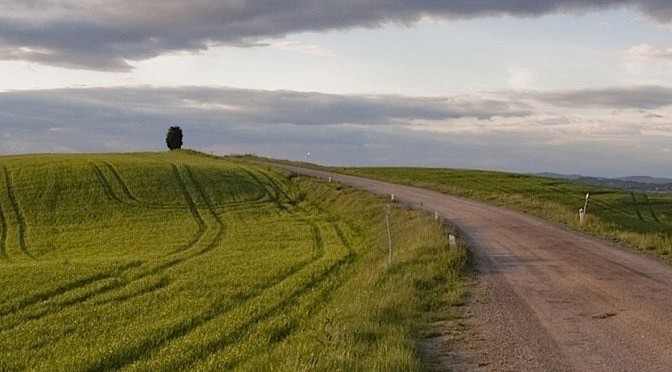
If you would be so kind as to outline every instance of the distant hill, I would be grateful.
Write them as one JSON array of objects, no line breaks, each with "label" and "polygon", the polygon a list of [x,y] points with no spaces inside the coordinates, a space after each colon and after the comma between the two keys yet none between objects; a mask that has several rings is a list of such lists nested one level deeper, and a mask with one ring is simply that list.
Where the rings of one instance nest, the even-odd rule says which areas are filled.
[{"label": "distant hill", "polygon": [[633,176],[614,178],[591,177],[578,175],[566,175],[548,172],[536,173],[534,175],[551,178],[571,180],[602,186],[618,188],[628,190],[643,192],[672,192],[672,179],[666,178],[658,178],[647,176]]},{"label": "distant hill", "polygon": [[618,178],[618,180],[641,183],[664,185],[667,184],[672,184],[672,179],[666,178],[658,178],[647,176],[631,176],[627,177]]}]

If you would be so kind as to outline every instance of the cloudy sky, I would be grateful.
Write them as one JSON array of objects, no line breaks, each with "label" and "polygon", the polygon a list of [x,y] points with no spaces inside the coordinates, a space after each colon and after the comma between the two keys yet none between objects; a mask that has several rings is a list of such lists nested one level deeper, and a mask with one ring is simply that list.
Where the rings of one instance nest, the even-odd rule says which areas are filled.
[{"label": "cloudy sky", "polygon": [[487,0],[419,1],[207,0],[0,0],[0,153],[164,151],[167,127],[180,124],[185,133],[185,147],[216,154],[249,153],[335,165],[404,165],[488,169],[521,172],[547,171],[602,176],[646,175],[672,177],[672,8],[670,0]]}]

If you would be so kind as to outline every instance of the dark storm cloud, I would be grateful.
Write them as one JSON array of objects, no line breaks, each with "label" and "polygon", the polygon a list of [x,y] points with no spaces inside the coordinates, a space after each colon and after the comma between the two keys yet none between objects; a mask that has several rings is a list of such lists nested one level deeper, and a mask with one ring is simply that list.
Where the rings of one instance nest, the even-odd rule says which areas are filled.
[{"label": "dark storm cloud", "polygon": [[424,98],[387,95],[374,95],[366,96],[313,93],[218,88],[185,87],[181,88],[114,88],[64,89],[0,93],[0,120],[10,124],[30,125],[42,122],[66,122],[84,125],[118,124],[127,120],[142,121],[173,120],[211,125],[228,123],[245,124],[335,125],[342,124],[379,125],[418,120],[440,120],[464,117],[472,117],[486,120],[493,117],[524,116],[531,113],[506,100],[473,98]]},{"label": "dark storm cloud", "polygon": [[386,23],[412,24],[424,16],[451,19],[462,19],[489,16],[509,15],[521,17],[534,17],[546,14],[568,12],[573,13],[627,6],[638,9],[661,23],[672,22],[672,3],[667,0],[558,0],[522,1],[518,0],[398,1],[373,0],[369,1],[260,0],[238,1],[200,0],[195,1],[175,0],[144,2],[126,0],[94,1],[72,0],[50,1],[8,1],[0,4],[0,59],[23,59],[46,64],[102,70],[126,70],[130,68],[126,61],[147,59],[170,51],[194,51],[207,49],[211,45],[252,45],[266,38],[277,38],[291,33],[365,27],[374,28]]},{"label": "dark storm cloud", "polygon": [[[519,171],[555,171],[601,175],[624,175],[638,170],[653,175],[666,176],[672,132],[668,115],[669,91],[658,87],[591,90],[519,93],[513,92],[488,93],[485,98],[463,96],[432,98],[381,95],[367,96],[216,88],[103,88],[0,92],[0,153],[157,151],[165,149],[165,134],[169,126],[179,125],[185,130],[185,147],[219,153],[252,153],[279,158],[304,159],[309,151],[311,161],[333,165],[410,165],[479,168]],[[610,112],[624,108],[656,107],[660,112],[649,119],[645,113],[636,113],[634,124]],[[656,104],[642,103],[638,96],[662,97]],[[642,137],[641,130],[649,130],[659,134]],[[622,169],[626,160],[633,164],[632,171]],[[585,122],[581,117],[585,109],[591,114]],[[565,112],[573,116],[571,120],[564,119]]]},{"label": "dark storm cloud", "polygon": [[425,122],[446,122],[459,119],[477,120],[486,124],[508,118],[523,119],[568,108],[577,113],[583,109],[631,109],[652,110],[672,106],[672,89],[658,86],[528,92],[503,92],[474,96],[414,97],[394,95],[342,95],[308,92],[256,90],[248,89],[192,87],[167,88],[133,87],[40,90],[32,91],[12,91],[0,93],[0,128],[42,129],[65,126],[76,128],[92,127],[101,132],[115,128],[158,125],[162,127],[171,122],[186,123],[203,128],[226,127],[247,127],[252,130],[264,130],[281,125],[316,127],[351,125],[369,128],[384,126],[410,126]]},{"label": "dark storm cloud", "polygon": [[381,95],[365,96],[217,88],[186,87],[182,88],[99,88],[4,92],[0,94],[0,153],[70,151],[80,152],[157,150],[163,148],[162,139],[167,126],[182,125],[192,147],[198,148],[226,144],[227,151],[255,152],[265,148],[281,156],[283,151],[308,143],[320,146],[326,154],[328,147],[342,158],[354,153],[351,148],[363,149],[393,134],[401,141],[413,133],[409,128],[419,121],[437,122],[462,118],[487,121],[507,117],[525,117],[531,113],[527,108],[521,109],[517,103],[495,98],[459,97],[433,98]]}]

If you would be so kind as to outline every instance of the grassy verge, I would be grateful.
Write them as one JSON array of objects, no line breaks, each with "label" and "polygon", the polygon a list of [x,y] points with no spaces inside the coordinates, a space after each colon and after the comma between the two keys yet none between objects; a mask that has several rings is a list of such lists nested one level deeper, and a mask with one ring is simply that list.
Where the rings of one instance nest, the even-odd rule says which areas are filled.
[{"label": "grassy verge", "polygon": [[385,200],[363,192],[340,186],[335,189],[331,184],[312,179],[301,179],[301,190],[306,191],[305,206],[315,208],[350,226],[355,235],[344,237],[357,258],[352,264],[352,274],[340,288],[332,293],[327,306],[311,319],[305,332],[288,338],[286,342],[266,356],[257,357],[248,367],[255,369],[260,366],[317,370],[417,370],[422,368],[418,346],[431,318],[444,316],[450,306],[461,303],[463,299],[461,280],[467,257],[465,246],[460,243],[457,248],[449,249],[445,230],[424,213],[396,205],[391,208],[391,226],[394,244],[392,265],[388,261],[388,246],[384,216]]},{"label": "grassy verge", "polygon": [[[497,172],[443,169],[413,168],[340,168],[335,170],[354,175],[363,176],[431,189],[449,194],[485,201],[497,205],[516,209],[603,238],[615,241],[638,250],[650,252],[672,263],[672,198],[669,194],[639,193],[535,176]],[[590,193],[587,221],[583,224],[579,222],[578,209],[583,208],[586,193]]]}]

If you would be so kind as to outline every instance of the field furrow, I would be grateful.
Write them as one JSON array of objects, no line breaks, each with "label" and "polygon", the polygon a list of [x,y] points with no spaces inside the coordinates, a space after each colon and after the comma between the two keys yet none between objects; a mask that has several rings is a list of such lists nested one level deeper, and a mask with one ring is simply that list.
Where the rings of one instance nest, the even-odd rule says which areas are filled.
[{"label": "field furrow", "polygon": [[646,194],[642,194],[642,196],[646,205],[646,207],[652,218],[656,223],[660,224],[662,223],[661,221],[656,214],[652,206],[648,196]]},{"label": "field furrow", "polygon": [[632,193],[631,191],[630,195],[633,203],[632,204],[638,219],[642,222],[646,222],[641,212],[639,207],[639,203],[636,197],[635,193]]},{"label": "field furrow", "polygon": [[[217,213],[209,199],[203,190],[201,185],[196,181],[190,169],[186,166],[183,175],[176,164],[171,164],[174,176],[179,186],[180,191],[189,210],[194,220],[198,226],[198,230],[194,236],[183,246],[171,252],[169,256],[171,260],[162,263],[155,267],[159,270],[201,255],[216,247],[221,242],[224,237],[225,231],[225,225],[222,219]],[[194,188],[206,207],[207,213],[203,214],[197,204],[188,187]]]},{"label": "field furrow", "polygon": [[322,235],[318,226],[314,223],[310,221],[306,221],[310,226],[311,230],[311,234],[313,242],[313,256],[320,256],[324,254],[324,244],[323,240]]},{"label": "field furrow", "polygon": [[[354,263],[356,259],[352,247],[343,230],[338,224],[329,224],[332,235],[329,240],[333,243],[337,241],[341,244],[340,248],[344,250],[345,255],[338,265],[332,267],[329,273],[324,274],[324,279],[320,281],[300,295],[294,297],[282,307],[282,311],[276,311],[262,322],[253,325],[239,337],[243,338],[234,343],[230,343],[190,366],[191,370],[230,370],[238,367],[253,359],[264,359],[264,355],[271,353],[278,344],[300,328],[300,325],[310,321],[319,311],[328,305],[336,290],[343,286],[350,274],[350,264]],[[250,366],[241,368],[245,370],[254,369]]]},{"label": "field furrow", "polygon": [[6,190],[6,194],[16,219],[18,232],[18,247],[23,255],[31,259],[35,259],[29,250],[26,237],[27,233],[27,224],[23,213],[13,187],[11,177],[7,168],[3,165],[2,170],[4,174],[4,178]]},{"label": "field furrow", "polygon": [[45,292],[36,293],[27,297],[20,298],[0,308],[0,331],[9,330],[28,321],[38,320],[47,315],[59,312],[70,306],[78,305],[82,302],[91,298],[121,287],[124,283],[120,275],[140,266],[140,262],[134,262],[120,267],[114,267],[108,271],[99,273],[64,285]]},{"label": "field furrow", "polygon": [[202,202],[203,202],[207,210],[217,223],[219,229],[225,229],[225,226],[222,220],[216,211],[211,200],[201,184],[196,178],[190,166],[184,165],[183,167],[187,178],[189,182],[195,189]]},{"label": "field furrow", "polygon": [[178,181],[179,188],[191,214],[199,227],[199,232],[205,231],[208,228],[195,203],[190,193],[187,188],[186,184],[178,168],[175,164],[171,164],[171,167],[176,180]]},{"label": "field furrow", "polygon": [[285,208],[282,201],[287,201],[291,199],[287,193],[270,177],[266,173],[260,172],[256,173],[249,169],[244,169],[244,172],[257,182],[265,187],[267,193],[272,201],[281,209]]},{"label": "field furrow", "polygon": [[221,350],[249,332],[251,328],[262,324],[274,315],[280,313],[311,290],[326,280],[343,265],[351,260],[352,256],[345,250],[339,253],[333,252],[331,256],[312,263],[300,271],[264,291],[260,295],[248,300],[227,311],[221,313],[172,341],[143,360],[131,365],[131,369],[146,370],[164,370],[170,366],[180,369],[187,368],[193,363],[215,352]]},{"label": "field furrow", "polygon": [[126,199],[132,202],[140,202],[134,195],[131,191],[127,184],[117,169],[110,163],[106,161],[104,161],[102,162],[105,166],[113,176],[119,186],[123,192]]},{"label": "field furrow", "polygon": [[[175,342],[180,343],[181,338],[202,327],[206,327],[208,323],[216,318],[228,313],[246,303],[252,302],[263,307],[269,305],[259,297],[267,295],[267,291],[282,285],[287,281],[318,260],[319,256],[311,255],[293,265],[282,270],[276,275],[265,280],[255,293],[248,296],[238,297],[237,302],[224,305],[216,305],[173,325],[155,330],[136,342],[128,344],[102,359],[87,367],[89,369],[116,369],[148,357],[153,351],[158,350],[165,345]],[[122,301],[118,298],[112,298],[105,301]],[[312,231],[313,226],[309,225]]]},{"label": "field furrow", "polygon": [[[600,208],[608,212],[616,215],[620,215],[632,217],[637,217],[637,210],[629,209],[620,206],[615,203],[607,201],[600,200],[599,198],[594,197],[590,202],[589,208],[594,207]],[[580,204],[578,200],[576,205]]]},{"label": "field furrow", "polygon": [[343,285],[349,273],[348,265],[352,260],[350,256],[332,267],[323,276],[300,294],[296,295],[273,311],[264,319],[255,323],[250,323],[233,335],[227,343],[214,344],[208,348],[208,353],[203,354],[196,363],[192,364],[187,368],[193,370],[230,370],[263,353],[272,352],[274,347],[298,330],[303,322],[309,321],[313,317],[328,304],[334,292]]},{"label": "field furrow", "polygon": [[[207,233],[208,228],[179,174],[175,174],[180,183],[187,205],[193,206],[192,213],[199,226],[199,230],[191,240],[178,251],[186,251],[200,243],[203,247],[192,252],[180,255],[175,252],[170,254],[167,258],[142,265],[135,263],[121,267],[114,268],[111,272],[104,273],[70,283],[50,291],[37,294],[19,301],[5,310],[0,309],[0,316],[10,314],[14,315],[13,320],[7,320],[3,319],[0,323],[0,330],[10,329],[22,323],[22,319],[35,320],[97,296],[104,296],[109,297],[111,301],[134,296],[133,291],[129,294],[125,287],[152,276],[160,275],[166,270],[200,255],[213,248],[222,238],[222,225],[209,241],[205,243],[201,242]],[[104,187],[111,195],[115,195],[99,167],[93,164],[94,169]],[[136,295],[142,294],[164,287],[151,284],[138,291]],[[216,215],[216,219],[221,225],[221,219]],[[116,196],[112,199],[120,201]],[[99,304],[106,302],[98,300]]]},{"label": "field furrow", "polygon": [[91,165],[94,172],[102,188],[106,195],[109,199],[120,203],[124,203],[124,201],[116,195],[110,183],[105,176],[99,166],[92,162]]},{"label": "field furrow", "polygon": [[[224,305],[216,305],[199,313],[195,314],[180,322],[148,332],[142,337],[115,349],[112,353],[96,360],[87,366],[88,370],[115,369],[127,366],[144,358],[167,344],[174,342],[180,342],[179,339],[224,313],[231,310],[240,303]],[[271,287],[291,276],[308,263],[304,262],[297,267],[291,268],[281,276],[272,281],[265,282],[264,286]],[[148,294],[139,292],[134,295],[106,300],[96,304],[101,304],[114,301],[121,303],[134,297]],[[165,280],[155,285],[156,289],[164,288],[168,284]],[[245,301],[250,298],[239,298],[238,301]]]},{"label": "field furrow", "polygon": [[[187,204],[199,228],[195,235],[182,247],[169,253],[167,257],[143,265],[136,270],[126,272],[121,278],[125,286],[133,285],[140,280],[145,280],[151,284],[142,286],[136,291],[124,291],[110,295],[110,299],[96,302],[103,303],[110,301],[117,301],[121,298],[128,298],[148,293],[167,286],[167,278],[161,279],[162,285],[152,284],[155,279],[147,277],[160,276],[167,270],[188,262],[193,259],[198,257],[217,247],[224,237],[225,229],[224,222],[211,207],[209,200],[200,187],[189,170],[184,172],[188,181],[186,184],[177,166],[173,165],[174,173]],[[204,217],[197,206],[195,201],[188,189],[187,185],[193,186],[208,207],[209,217]],[[217,227],[211,228],[212,221],[205,222],[213,218]]]},{"label": "field furrow", "polygon": [[[309,255],[304,259],[281,271],[276,275],[265,280],[255,294],[243,297],[239,297],[236,303],[224,306],[218,305],[184,321],[165,328],[161,328],[148,335],[137,343],[130,344],[114,353],[103,361],[98,361],[96,365],[90,367],[94,369],[105,368],[117,368],[122,365],[127,364],[145,357],[149,350],[156,349],[165,344],[181,338],[215,318],[222,315],[247,302],[254,301],[265,294],[268,289],[280,286],[320,258],[319,256]],[[319,230],[317,224],[312,225],[306,224],[312,232],[314,228]],[[318,245],[322,243],[318,241],[312,245]],[[263,300],[254,302],[264,304]],[[301,224],[306,222],[302,219]],[[319,231],[315,234],[320,235]]]},{"label": "field furrow", "polygon": [[0,201],[0,256],[5,259],[9,258],[6,252],[7,236],[7,232],[8,226],[2,205]]}]

